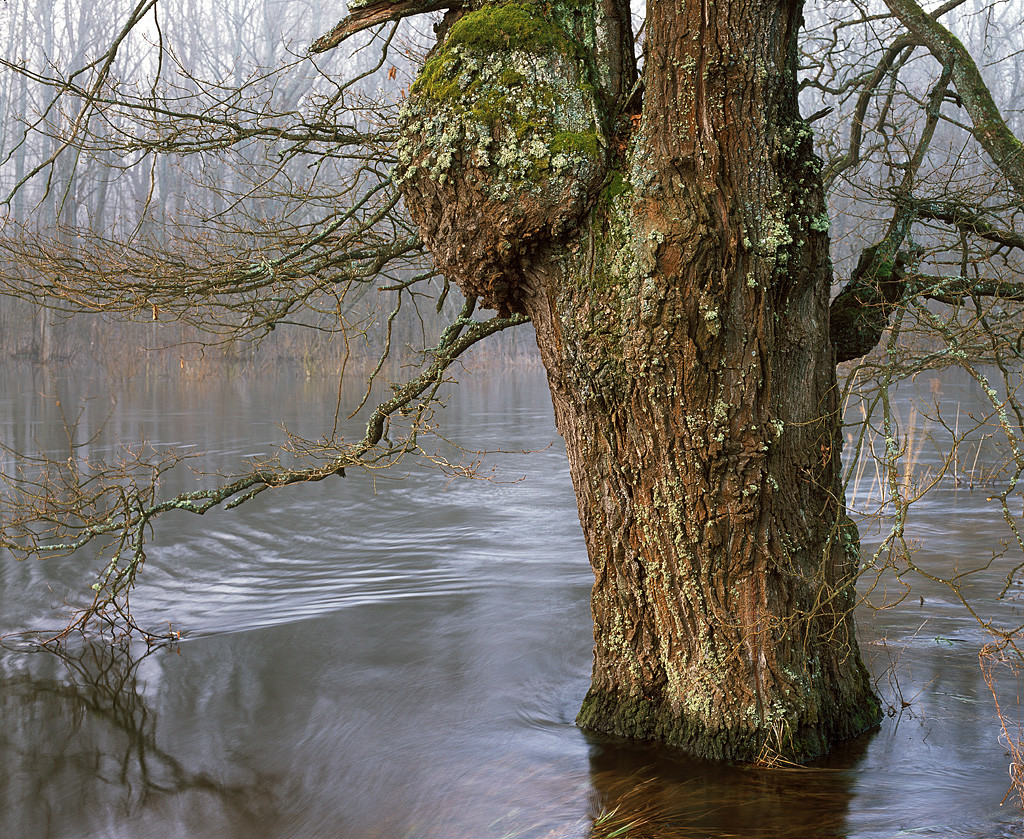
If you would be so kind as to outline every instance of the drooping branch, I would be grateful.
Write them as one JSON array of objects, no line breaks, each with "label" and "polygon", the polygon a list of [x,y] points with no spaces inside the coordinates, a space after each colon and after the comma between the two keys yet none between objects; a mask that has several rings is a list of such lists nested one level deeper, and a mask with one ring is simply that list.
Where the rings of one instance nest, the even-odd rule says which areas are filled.
[{"label": "drooping branch", "polygon": [[151,312],[154,320],[171,317],[223,337],[257,339],[305,309],[317,308],[317,301],[329,295],[332,308],[359,293],[360,287],[431,277],[434,272],[425,269],[421,241],[404,223],[396,207],[399,195],[383,184],[355,198],[352,205],[303,228],[291,228],[283,222],[278,230],[227,231],[226,235],[250,244],[231,252],[207,230],[197,227],[179,228],[174,251],[148,239],[95,234],[90,231],[58,231],[47,237],[12,224],[0,240],[0,256],[5,266],[0,272],[0,289],[6,297],[23,299],[70,316],[77,313],[105,313],[129,318]]},{"label": "drooping branch", "polygon": [[[26,465],[18,475],[0,475],[2,507],[15,513],[0,521],[0,545],[21,559],[68,555],[93,542],[104,546],[109,560],[94,586],[94,599],[61,634],[82,627],[110,610],[127,614],[126,601],[145,559],[151,521],[175,509],[201,515],[220,505],[228,510],[248,501],[267,490],[322,480],[332,475],[345,476],[345,468],[383,469],[417,450],[424,419],[452,363],[476,343],[497,332],[527,322],[523,315],[479,321],[472,319],[476,301],[471,297],[428,354],[431,360],[417,377],[394,389],[394,395],[378,405],[370,415],[363,438],[350,443],[334,439],[311,442],[292,436],[289,449],[302,465],[293,469],[284,466],[278,456],[253,463],[252,471],[211,488],[189,491],[161,500],[156,492],[160,476],[183,459],[177,453],[130,451],[111,467],[45,457],[21,458]],[[397,412],[411,412],[408,429],[396,440],[389,439],[390,420]]]},{"label": "drooping branch", "polygon": [[171,97],[148,90],[140,93],[133,85],[107,77],[102,88],[88,88],[76,82],[74,74],[66,77],[55,72],[40,72],[0,57],[0,69],[22,76],[34,83],[103,111],[107,130],[121,116],[134,130],[130,133],[122,129],[104,135],[84,127],[76,133],[58,134],[46,128],[42,120],[32,125],[32,131],[47,133],[67,148],[112,151],[124,157],[142,152],[181,155],[223,150],[252,141],[309,145],[314,143],[335,146],[335,156],[381,142],[381,133],[357,129],[351,114],[334,111],[306,114],[269,112],[258,100],[246,101],[245,95],[256,95],[252,89],[259,83],[266,83],[266,76],[261,76],[243,82],[227,96],[212,82],[184,74],[198,87],[196,91]]},{"label": "drooping branch", "polygon": [[[422,244],[398,206],[400,199],[391,182],[388,128],[394,105],[363,97],[355,86],[361,76],[337,83],[309,76],[309,60],[262,70],[241,81],[202,77],[161,47],[156,59],[174,61],[173,80],[144,86],[119,77],[106,61],[103,84],[88,84],[81,69],[70,73],[44,62],[42,70],[0,59],[0,65],[54,98],[26,130],[78,155],[71,183],[84,192],[92,166],[103,173],[102,197],[111,196],[108,215],[68,202],[56,219],[46,212],[7,217],[0,233],[0,293],[64,315],[91,313],[185,323],[205,330],[203,340],[258,340],[281,323],[329,324],[333,332],[361,319],[367,290],[435,277],[423,256]],[[80,102],[104,116],[73,129]],[[209,153],[233,150],[214,163]],[[315,161],[309,167],[294,159],[300,155]],[[151,6],[139,4],[133,20]],[[166,180],[157,187],[159,169]]]}]

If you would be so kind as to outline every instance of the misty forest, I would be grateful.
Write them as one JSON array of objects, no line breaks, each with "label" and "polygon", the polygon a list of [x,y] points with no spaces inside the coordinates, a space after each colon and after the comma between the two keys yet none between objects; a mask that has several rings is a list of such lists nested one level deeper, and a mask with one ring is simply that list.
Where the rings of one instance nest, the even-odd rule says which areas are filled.
[{"label": "misty forest", "polygon": [[108,0],[0,0],[0,835],[29,837],[681,837],[1019,836],[1024,832],[1024,32],[1022,0],[650,0]]}]

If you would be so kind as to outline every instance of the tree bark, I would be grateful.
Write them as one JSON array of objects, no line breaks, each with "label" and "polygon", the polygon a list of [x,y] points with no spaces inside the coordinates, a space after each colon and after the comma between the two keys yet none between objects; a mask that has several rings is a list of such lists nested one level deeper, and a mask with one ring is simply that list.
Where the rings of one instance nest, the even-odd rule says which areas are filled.
[{"label": "tree bark", "polygon": [[[509,219],[536,189],[550,195],[566,176],[546,173],[498,208],[486,184],[500,179],[464,141],[442,183],[427,157],[413,153],[402,176],[410,211],[447,269],[493,306],[529,313],[547,371],[559,430],[564,438],[595,581],[592,598],[595,638],[593,680],[577,722],[586,728],[624,737],[664,741],[703,756],[739,760],[806,759],[878,722],[880,709],[859,655],[852,615],[859,546],[842,504],[835,366],[827,322],[831,278],[820,168],[796,103],[795,40],[801,5],[793,1],[649,3],[642,115],[620,112],[632,88],[612,63],[627,54],[597,9],[590,38],[577,10],[552,15],[574,43],[597,44],[578,60],[593,89],[603,179],[587,168],[570,191],[577,203],[547,228],[530,215],[527,234],[510,243]],[[486,215],[495,244],[450,246],[455,228]],[[424,148],[423,108],[436,107],[414,88],[411,145]],[[473,188],[489,199],[466,197]]]}]

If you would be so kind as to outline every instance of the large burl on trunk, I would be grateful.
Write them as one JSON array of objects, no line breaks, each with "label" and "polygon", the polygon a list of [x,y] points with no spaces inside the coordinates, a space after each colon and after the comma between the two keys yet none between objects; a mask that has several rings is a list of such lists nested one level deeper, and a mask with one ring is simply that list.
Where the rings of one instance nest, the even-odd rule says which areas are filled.
[{"label": "large burl on trunk", "polygon": [[742,760],[808,758],[878,722],[879,706],[860,658],[852,617],[859,545],[841,502],[835,363],[828,330],[828,227],[810,131],[797,114],[794,44],[801,6],[795,2],[649,2],[643,88],[636,81],[626,3],[554,1],[484,6],[463,16],[433,52],[411,92],[398,151],[405,202],[442,270],[494,309],[529,313],[548,374],[559,431],[564,436],[595,581],[592,604],[596,641],[593,680],[577,721],[587,728],[625,737],[660,740],[708,757]]}]

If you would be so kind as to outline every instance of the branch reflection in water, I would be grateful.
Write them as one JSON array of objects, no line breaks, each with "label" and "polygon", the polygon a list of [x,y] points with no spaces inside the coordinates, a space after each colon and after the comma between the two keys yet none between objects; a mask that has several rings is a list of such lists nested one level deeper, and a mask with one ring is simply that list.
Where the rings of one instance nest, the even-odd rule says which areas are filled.
[{"label": "branch reflection in water", "polygon": [[[246,782],[224,783],[215,772],[207,771],[174,754],[174,745],[159,731],[158,716],[150,706],[147,691],[150,680],[159,680],[159,658],[177,652],[173,646],[77,638],[64,645],[37,646],[0,657],[0,706],[3,710],[0,744],[4,772],[0,773],[1,833],[6,836],[39,837],[102,829],[102,824],[82,824],[82,814],[109,812],[119,822],[130,821],[145,808],[174,808],[198,818],[211,807],[233,813],[238,822],[257,823],[268,784],[254,774]],[[13,638],[7,637],[3,646],[10,651]]]}]

